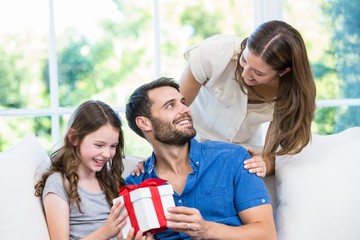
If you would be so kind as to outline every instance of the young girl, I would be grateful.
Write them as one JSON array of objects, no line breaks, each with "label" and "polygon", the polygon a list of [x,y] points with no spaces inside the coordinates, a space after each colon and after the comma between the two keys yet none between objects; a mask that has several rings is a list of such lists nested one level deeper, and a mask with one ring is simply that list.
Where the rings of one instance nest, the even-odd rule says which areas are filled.
[{"label": "young girl", "polygon": [[[125,224],[126,214],[120,215],[124,203],[117,203],[112,206],[112,200],[118,196],[118,188],[124,185],[124,180],[121,176],[124,169],[122,160],[124,156],[124,142],[119,115],[109,106],[103,102],[90,100],[81,104],[72,115],[68,125],[68,130],[64,139],[64,145],[59,149],[51,154],[51,165],[48,171],[42,176],[42,180],[35,186],[37,196],[42,196],[49,232],[51,239],[112,239],[116,237],[122,240],[121,229]],[[128,234],[127,239],[141,239],[142,233],[138,232],[135,237],[133,228]]]}]

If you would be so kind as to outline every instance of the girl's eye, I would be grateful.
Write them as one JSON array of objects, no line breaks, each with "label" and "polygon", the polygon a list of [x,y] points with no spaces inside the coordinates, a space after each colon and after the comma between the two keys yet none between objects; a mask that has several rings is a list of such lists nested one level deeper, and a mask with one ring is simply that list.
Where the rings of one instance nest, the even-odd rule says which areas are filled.
[{"label": "girl's eye", "polygon": [[263,73],[256,71],[255,70],[255,74],[258,76],[263,76]]}]

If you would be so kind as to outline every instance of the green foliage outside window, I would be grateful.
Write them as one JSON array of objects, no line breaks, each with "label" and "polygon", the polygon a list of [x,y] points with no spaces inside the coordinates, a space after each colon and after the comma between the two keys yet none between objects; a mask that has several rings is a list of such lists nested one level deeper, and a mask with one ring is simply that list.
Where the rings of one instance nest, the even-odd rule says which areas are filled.
[{"label": "green foliage outside window", "polygon": [[[153,80],[153,45],[147,44],[153,38],[152,13],[151,8],[143,6],[144,2],[114,0],[113,2],[121,21],[105,17],[98,23],[101,27],[101,35],[95,40],[80,34],[74,29],[70,28],[57,37],[58,77],[59,83],[59,101],[61,107],[73,107],[90,98],[98,98],[110,103],[123,107],[130,91],[143,82]],[[324,42],[307,42],[310,51],[317,51],[319,56],[311,63],[317,86],[317,99],[360,98],[360,68],[357,66],[360,60],[360,2],[349,0],[320,1],[323,25],[313,27],[326,28],[331,37]],[[177,77],[176,71],[181,70],[185,63],[182,54],[186,47],[200,42],[205,38],[218,33],[235,34],[244,37],[250,33],[252,19],[246,14],[253,9],[242,2],[230,0],[228,1],[197,1],[185,1],[176,8],[171,3],[161,2],[160,40],[162,73],[169,77]],[[21,37],[6,39],[0,35],[0,109],[25,108],[46,108],[50,106],[49,69],[47,54],[47,41],[42,41],[43,49],[35,55],[25,51],[29,40]],[[332,134],[353,126],[360,126],[360,106],[351,106],[347,107],[327,107],[317,108],[312,131],[319,134]],[[31,130],[44,137],[46,144],[50,146],[51,120],[48,116],[31,118],[0,118],[0,132],[6,133],[7,138],[0,134],[0,151],[9,146],[12,141],[12,136],[19,136]],[[130,154],[144,156],[148,154],[149,148],[146,141],[137,139],[130,129],[126,129],[126,151]],[[34,95],[27,94],[33,86],[37,86]],[[61,117],[62,129],[67,120]]]}]

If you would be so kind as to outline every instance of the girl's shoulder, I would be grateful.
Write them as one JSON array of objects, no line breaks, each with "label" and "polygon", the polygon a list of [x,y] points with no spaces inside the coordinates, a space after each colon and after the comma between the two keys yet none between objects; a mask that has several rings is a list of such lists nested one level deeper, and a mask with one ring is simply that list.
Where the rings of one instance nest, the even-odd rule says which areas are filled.
[{"label": "girl's shoulder", "polygon": [[51,180],[49,181],[58,181],[60,180],[61,182],[61,173],[57,172],[53,172],[55,173],[50,174],[47,180],[47,181]]},{"label": "girl's shoulder", "polygon": [[[55,172],[50,175],[49,176],[46,181],[46,186],[54,186],[60,187],[60,186],[64,188],[64,183],[68,188],[68,181],[65,177],[63,178],[61,173],[59,172]],[[64,182],[63,180],[64,178]]]},{"label": "girl's shoulder", "polygon": [[[47,178],[42,196],[43,200],[45,200],[44,199],[48,193],[54,193],[62,198],[66,201],[68,201],[67,193],[66,192],[65,188],[69,187],[68,186],[68,181],[64,177],[65,180],[63,184],[61,173],[58,172],[54,172]],[[66,186],[64,188],[64,184],[65,183]]]},{"label": "girl's shoulder", "polygon": [[61,178],[62,180],[61,173],[59,172],[55,172],[51,174],[50,174],[47,179],[47,183],[48,181],[52,182],[55,182],[62,181]]}]

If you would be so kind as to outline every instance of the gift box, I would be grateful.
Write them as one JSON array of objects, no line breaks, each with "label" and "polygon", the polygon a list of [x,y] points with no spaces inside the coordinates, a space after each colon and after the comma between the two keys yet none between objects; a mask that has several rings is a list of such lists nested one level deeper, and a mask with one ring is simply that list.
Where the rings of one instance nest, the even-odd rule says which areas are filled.
[{"label": "gift box", "polygon": [[126,224],[122,229],[122,234],[125,239],[131,226],[135,229],[135,233],[138,231],[155,233],[163,231],[166,229],[166,221],[165,216],[169,207],[175,206],[173,195],[173,189],[171,185],[163,185],[167,181],[160,179],[148,179],[138,185],[128,185],[121,188],[120,189],[119,197],[113,200],[113,203],[120,201],[124,203],[126,207],[122,210],[127,212],[128,216],[126,220]]}]

